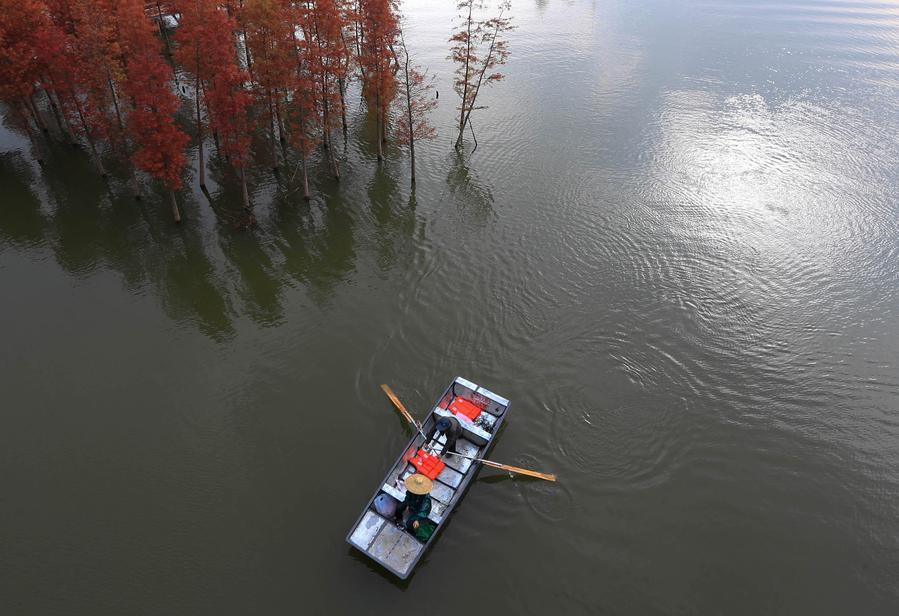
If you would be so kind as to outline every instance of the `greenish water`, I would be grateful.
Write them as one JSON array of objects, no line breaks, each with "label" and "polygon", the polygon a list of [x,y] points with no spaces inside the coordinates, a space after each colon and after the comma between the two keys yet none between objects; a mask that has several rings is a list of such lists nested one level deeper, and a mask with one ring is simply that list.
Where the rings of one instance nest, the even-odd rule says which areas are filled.
[{"label": "greenish water", "polygon": [[[899,7],[889,2],[559,1],[516,2],[508,78],[483,98],[489,108],[472,117],[481,147],[460,159],[452,152],[454,104],[446,53],[452,9],[444,2],[406,3],[408,44],[439,78],[438,140],[421,146],[418,195],[410,196],[406,157],[393,149],[380,169],[361,104],[354,101],[339,186],[316,164],[313,202],[305,204],[288,171],[275,178],[261,166],[250,180],[258,227],[240,231],[240,191],[216,158],[209,161],[212,205],[197,191],[181,193],[184,223],[176,228],[161,195],[134,203],[123,180],[98,180],[85,154],[56,143],[40,169],[23,137],[0,129],[0,324],[0,418],[0,612],[12,614],[387,614],[423,609],[439,614],[895,614],[899,608],[899,170]],[[400,585],[348,549],[343,537],[409,434],[377,386],[386,381],[419,416],[456,374],[472,378],[514,401],[493,459],[558,473],[558,485],[525,481],[484,470],[409,584]]]}]

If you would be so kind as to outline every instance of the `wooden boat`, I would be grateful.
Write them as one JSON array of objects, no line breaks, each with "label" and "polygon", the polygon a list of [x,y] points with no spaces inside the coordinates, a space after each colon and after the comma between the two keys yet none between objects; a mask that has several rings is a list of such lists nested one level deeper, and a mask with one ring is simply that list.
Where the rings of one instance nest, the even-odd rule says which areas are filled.
[{"label": "wooden boat", "polygon": [[[464,378],[457,377],[438,399],[429,414],[422,423],[422,431],[415,434],[372,496],[346,537],[348,543],[401,579],[406,579],[412,574],[423,555],[435,540],[481,466],[467,458],[485,458],[490,450],[508,411],[510,404],[508,400]],[[434,479],[430,495],[432,505],[429,518],[437,527],[426,542],[421,541],[403,527],[378,513],[374,500],[384,493],[402,503],[405,496],[404,478],[418,471],[410,461],[425,444],[425,437],[441,416],[456,416],[462,427],[462,434],[456,444],[456,451],[464,457],[445,454],[440,457],[445,466]],[[460,409],[460,399],[462,407],[470,409],[469,402],[482,410],[473,420],[461,412],[454,413],[452,409]]]}]

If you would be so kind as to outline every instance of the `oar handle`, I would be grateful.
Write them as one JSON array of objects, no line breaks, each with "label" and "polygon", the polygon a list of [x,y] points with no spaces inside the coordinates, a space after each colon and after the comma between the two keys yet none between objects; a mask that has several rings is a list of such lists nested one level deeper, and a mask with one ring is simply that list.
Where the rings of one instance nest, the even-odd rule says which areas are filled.
[{"label": "oar handle", "polygon": [[445,454],[457,456],[495,468],[515,473],[538,478],[554,482],[558,479],[552,474],[543,473],[531,470],[495,462],[481,458],[478,458],[446,450]]}]

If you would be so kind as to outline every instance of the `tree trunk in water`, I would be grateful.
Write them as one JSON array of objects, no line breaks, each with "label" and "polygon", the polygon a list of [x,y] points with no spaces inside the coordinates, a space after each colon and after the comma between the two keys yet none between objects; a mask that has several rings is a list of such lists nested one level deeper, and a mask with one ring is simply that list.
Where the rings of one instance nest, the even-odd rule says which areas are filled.
[{"label": "tree trunk in water", "polygon": [[335,180],[340,180],[340,175],[339,164],[335,155],[333,148],[329,149],[329,154],[331,165],[332,173]]},{"label": "tree trunk in water", "polygon": [[[97,169],[101,177],[106,178],[107,174],[97,151],[95,144],[84,116],[84,114],[76,95],[72,94],[72,99],[74,104],[86,138],[94,158]],[[73,89],[69,83],[71,93],[74,92],[74,87]]]},{"label": "tree trunk in water", "polygon": [[304,198],[307,202],[311,199],[311,195],[309,187],[308,178],[308,173],[305,154],[301,154],[301,161],[303,173],[303,182]]},{"label": "tree trunk in water", "polygon": [[169,191],[172,210],[173,215],[175,223],[181,223],[181,217],[177,202],[176,197],[174,190]]},{"label": "tree trunk in water", "polygon": [[377,158],[378,162],[382,162],[384,158],[383,151],[383,140],[381,136],[383,128],[380,115],[377,121],[377,135],[378,145]]},{"label": "tree trunk in water", "polygon": [[74,147],[77,147],[79,142],[78,141],[66,115],[62,109],[61,102],[57,95],[58,106],[60,107],[61,111],[61,118],[63,122],[67,136],[69,137],[71,145]]},{"label": "tree trunk in water", "polygon": [[410,138],[411,177],[411,185],[414,190],[416,182],[415,159],[414,143],[414,139]]},{"label": "tree trunk in water", "polygon": [[[242,20],[238,17],[238,23],[242,25],[239,33],[242,37],[243,45],[246,61],[247,68],[251,83],[255,81],[247,37],[246,30],[243,26]],[[243,0],[238,0],[237,6],[240,13],[243,11]],[[231,7],[229,1],[228,8],[229,16],[231,13]]]},{"label": "tree trunk in water", "polygon": [[463,113],[463,118],[460,123],[460,130],[454,147],[457,149],[461,148],[463,140],[464,129],[465,125],[464,112]]},{"label": "tree trunk in water", "polygon": [[28,101],[34,114],[38,124],[40,130],[46,134],[49,134],[49,129],[42,116],[36,103],[34,99],[34,94],[32,93],[29,97]]},{"label": "tree trunk in water", "polygon": [[[499,29],[499,25],[495,25],[493,35],[489,49],[486,56],[479,65],[479,69],[474,70],[479,73],[477,80],[467,97],[463,97],[460,128],[460,131],[456,146],[457,148],[461,147],[465,126],[468,125],[471,130],[473,139],[475,140],[475,147],[472,151],[477,148],[477,144],[472,125],[470,121],[470,116],[475,106],[477,97],[485,75],[490,65],[494,50]],[[466,76],[469,76],[469,63],[466,59]],[[465,93],[468,93],[469,88],[466,81]],[[470,101],[466,103],[466,98],[470,98]],[[500,11],[500,18],[503,12]]]},{"label": "tree trunk in water", "polygon": [[345,91],[345,80],[341,78],[338,82],[340,96],[341,110],[342,128],[345,140],[348,132],[346,116]]},{"label": "tree trunk in water", "polygon": [[108,174],[107,173],[97,150],[93,139],[86,130],[85,135],[94,158],[95,163],[97,170],[99,174],[102,178],[106,178]]},{"label": "tree trunk in water", "polygon": [[330,141],[330,126],[329,107],[325,92],[327,91],[324,81],[322,84],[322,108],[323,112],[322,119],[322,140],[323,146],[326,150],[330,150],[331,146]]},{"label": "tree trunk in water", "polygon": [[130,182],[132,190],[133,195],[135,200],[140,200],[142,197],[142,195],[136,173],[133,164],[129,161]]},{"label": "tree trunk in water", "polygon": [[111,78],[108,74],[107,78],[107,82],[110,90],[118,125],[124,140],[125,127],[118,102],[118,98]]},{"label": "tree trunk in water", "polygon": [[272,170],[277,172],[279,163],[278,160],[276,148],[275,125],[275,121],[273,105],[271,93],[269,91],[268,99],[268,103],[270,118],[270,141],[272,161]]},{"label": "tree trunk in water", "polygon": [[42,77],[51,87],[45,90],[53,108],[58,112],[64,128],[63,133],[70,139],[70,143],[75,147],[78,143],[72,130],[67,118],[53,80],[48,77]]},{"label": "tree trunk in water", "polygon": [[404,67],[404,87],[407,105],[407,116],[409,136],[410,158],[411,180],[411,187],[414,191],[416,182],[415,169],[415,157],[414,142],[415,126],[412,105],[412,97],[409,66],[410,62],[408,51],[406,48],[405,42],[401,31],[400,35],[405,58]]},{"label": "tree trunk in water", "polygon": [[167,55],[170,61],[172,57],[172,53],[168,37],[164,23],[163,14],[162,14],[160,2],[157,0],[156,4],[158,15],[159,27],[160,33],[164,41]]},{"label": "tree trunk in water", "polygon": [[242,190],[243,205],[246,210],[250,209],[250,204],[247,185],[246,180],[246,172],[245,167],[241,167],[240,171]]},{"label": "tree trunk in water", "polygon": [[[212,134],[217,153],[220,155],[220,148],[219,135],[217,130],[213,130]],[[206,106],[206,112],[207,118],[211,117],[210,115],[208,103],[208,98],[206,98],[205,89],[202,83],[200,83],[199,88],[200,92],[205,100],[207,101]]]},{"label": "tree trunk in water", "polygon": [[469,11],[467,19],[467,30],[466,49],[465,64],[464,66],[462,102],[460,106],[460,118],[459,131],[455,146],[456,149],[461,148],[462,144],[466,119],[466,107],[468,96],[468,89],[470,77],[471,39],[472,17],[474,2],[470,0],[469,5]]},{"label": "tree trunk in water", "polygon": [[100,156],[97,150],[93,139],[88,135],[87,138],[90,148],[94,157],[97,170],[99,174],[102,178],[106,178],[108,175],[103,164]]},{"label": "tree trunk in water", "polygon": [[[330,123],[330,113],[328,101],[324,98],[323,103],[323,143],[327,153],[329,165],[333,177],[338,180],[340,179],[340,174],[338,165],[331,142]],[[323,84],[323,92],[326,86],[326,84]]]},{"label": "tree trunk in water", "polygon": [[43,167],[44,161],[43,152],[37,140],[34,136],[29,118],[29,114],[22,109],[27,109],[27,105],[23,102],[21,108],[18,108],[18,114],[25,129],[34,151],[35,158],[39,165]]},{"label": "tree trunk in water", "polygon": [[26,100],[26,107],[33,117],[35,124],[39,130],[47,134],[49,131],[42,118],[33,100],[33,95],[30,95]]},{"label": "tree trunk in water", "polygon": [[377,141],[377,159],[379,163],[383,161],[383,146],[382,148],[383,141],[381,137],[383,128],[382,125],[382,115],[381,110],[380,91],[376,98],[376,123],[377,133],[376,137]]},{"label": "tree trunk in water", "polygon": [[199,70],[197,70],[197,74],[195,86],[196,110],[197,131],[198,151],[198,168],[199,184],[201,188],[206,188],[205,175],[205,167],[202,120],[200,106],[200,91]]},{"label": "tree trunk in water", "polygon": [[68,137],[65,129],[62,123],[59,110],[51,95],[49,91],[45,88],[43,90],[48,102],[50,108],[54,117],[56,124],[60,131],[61,135]]},{"label": "tree trunk in water", "polygon": [[251,53],[249,48],[247,35],[245,29],[242,29],[241,32],[243,39],[243,44],[247,68],[251,83],[255,81],[253,66],[253,62],[251,57]]},{"label": "tree trunk in water", "polygon": [[140,200],[141,196],[139,185],[133,163],[131,161],[131,154],[130,149],[125,131],[125,125],[122,117],[117,95],[111,76],[107,75],[107,82],[110,89],[112,100],[118,123],[126,160],[128,160],[129,180],[134,198]]},{"label": "tree trunk in water", "polygon": [[275,97],[275,108],[278,127],[279,133],[279,138],[282,148],[286,153],[286,133],[282,117],[280,102],[280,97]]}]

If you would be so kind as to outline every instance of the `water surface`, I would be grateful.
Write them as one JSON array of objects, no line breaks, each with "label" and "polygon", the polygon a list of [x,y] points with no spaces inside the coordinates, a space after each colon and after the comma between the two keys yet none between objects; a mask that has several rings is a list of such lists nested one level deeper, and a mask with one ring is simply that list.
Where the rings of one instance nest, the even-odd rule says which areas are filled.
[{"label": "water surface", "polygon": [[[380,169],[362,106],[354,99],[340,185],[327,179],[325,164],[315,164],[314,199],[307,205],[287,172],[277,179],[261,165],[250,180],[258,227],[240,231],[239,188],[216,157],[209,161],[213,205],[197,191],[182,192],[184,224],[175,228],[159,195],[135,205],[123,180],[97,180],[85,155],[56,143],[40,169],[21,135],[0,131],[1,417],[0,602],[10,614],[273,614],[396,613],[434,605],[435,613],[608,614],[895,614],[899,608],[899,140],[899,6],[891,2],[835,0],[791,2],[542,0],[516,2],[507,79],[484,95],[489,108],[472,116],[480,147],[460,158],[452,152],[454,106],[447,53],[451,2],[407,2],[407,39],[420,61],[438,75],[440,139],[421,146],[418,194],[410,195],[406,157],[394,148]],[[343,544],[344,535],[409,434],[377,387],[387,381],[419,416],[455,375],[464,375],[512,399],[512,412],[492,457],[556,473],[555,486],[483,472],[409,584],[397,584]]]}]

